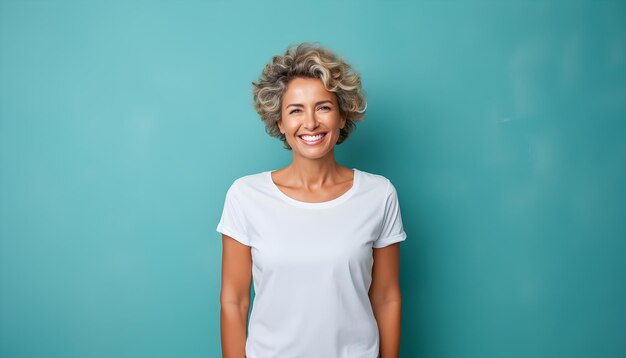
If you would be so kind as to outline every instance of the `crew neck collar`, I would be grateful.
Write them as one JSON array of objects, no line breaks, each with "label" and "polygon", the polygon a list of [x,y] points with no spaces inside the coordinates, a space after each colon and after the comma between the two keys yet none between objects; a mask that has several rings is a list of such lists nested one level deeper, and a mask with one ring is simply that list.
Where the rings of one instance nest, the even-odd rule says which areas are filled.
[{"label": "crew neck collar", "polygon": [[337,198],[328,201],[320,202],[306,202],[294,199],[282,192],[274,182],[271,175],[275,170],[269,170],[264,173],[270,186],[276,195],[286,202],[292,205],[303,208],[314,209],[319,209],[328,208],[342,203],[349,199],[356,191],[360,183],[361,172],[356,168],[351,168],[354,172],[353,183],[350,189]]}]

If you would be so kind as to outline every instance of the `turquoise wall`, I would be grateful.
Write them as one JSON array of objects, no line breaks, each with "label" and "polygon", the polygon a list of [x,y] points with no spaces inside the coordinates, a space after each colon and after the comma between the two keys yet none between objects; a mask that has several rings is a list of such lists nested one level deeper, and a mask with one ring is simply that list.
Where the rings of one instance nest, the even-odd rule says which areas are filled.
[{"label": "turquoise wall", "polygon": [[626,357],[626,329],[626,3],[622,1],[336,1],[208,2],[176,1],[0,1],[0,357],[219,357],[219,314],[221,239],[215,230],[228,186],[239,176],[288,165],[292,157],[279,140],[268,137],[251,104],[251,84],[268,60],[296,41],[318,41],[342,55],[361,72],[369,100],[368,117],[347,142],[337,147],[337,160],[344,165],[387,176],[397,187],[408,238],[401,248],[403,316],[401,357]]}]

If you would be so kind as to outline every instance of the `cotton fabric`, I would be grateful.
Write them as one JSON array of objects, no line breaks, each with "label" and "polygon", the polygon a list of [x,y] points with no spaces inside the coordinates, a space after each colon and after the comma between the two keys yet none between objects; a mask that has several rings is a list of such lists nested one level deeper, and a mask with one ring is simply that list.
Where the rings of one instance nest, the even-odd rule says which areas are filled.
[{"label": "cotton fabric", "polygon": [[281,191],[271,178],[271,170],[244,176],[235,180],[227,191],[222,214],[216,230],[251,248],[253,284],[255,294],[250,315],[245,351],[247,358],[377,358],[379,353],[379,332],[368,295],[373,263],[372,248],[380,248],[406,240],[396,188],[387,177],[355,169],[352,187],[340,197],[326,202],[312,203],[295,200]]}]

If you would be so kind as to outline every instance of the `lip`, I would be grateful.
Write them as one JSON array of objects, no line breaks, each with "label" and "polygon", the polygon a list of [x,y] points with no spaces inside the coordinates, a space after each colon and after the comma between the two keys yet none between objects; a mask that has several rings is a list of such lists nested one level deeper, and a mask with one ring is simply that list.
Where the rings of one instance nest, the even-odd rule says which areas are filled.
[{"label": "lip", "polygon": [[307,135],[312,136],[318,135],[321,134],[325,134],[328,132],[313,132],[315,133],[312,133],[308,134],[310,133],[299,134],[298,137],[301,136]]},{"label": "lip", "polygon": [[[297,136],[298,140],[307,145],[316,145],[324,141],[327,135],[327,132],[319,132],[315,134],[302,134]],[[321,138],[315,141],[306,141],[299,136],[304,135],[316,135],[318,134],[324,134]]]}]

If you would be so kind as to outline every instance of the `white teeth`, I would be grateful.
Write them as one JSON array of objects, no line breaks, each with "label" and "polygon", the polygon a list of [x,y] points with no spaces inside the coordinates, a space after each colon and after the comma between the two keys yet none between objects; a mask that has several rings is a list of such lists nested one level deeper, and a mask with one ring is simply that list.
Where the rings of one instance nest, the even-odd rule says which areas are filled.
[{"label": "white teeth", "polygon": [[326,134],[318,134],[320,135],[312,136],[301,136],[299,137],[307,141],[315,141],[323,137]]}]

